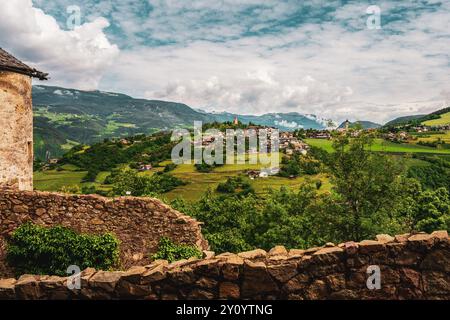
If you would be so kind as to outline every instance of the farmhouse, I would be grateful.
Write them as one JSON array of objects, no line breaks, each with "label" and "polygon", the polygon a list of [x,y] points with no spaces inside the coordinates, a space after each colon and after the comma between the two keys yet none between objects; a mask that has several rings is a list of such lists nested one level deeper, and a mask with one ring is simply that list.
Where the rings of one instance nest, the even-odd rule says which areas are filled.
[{"label": "farmhouse", "polygon": [[26,65],[4,50],[0,48],[0,186],[5,186],[15,188],[21,190],[33,190],[33,124],[32,101],[32,77],[37,78],[40,80],[47,80],[48,74],[43,73]]}]

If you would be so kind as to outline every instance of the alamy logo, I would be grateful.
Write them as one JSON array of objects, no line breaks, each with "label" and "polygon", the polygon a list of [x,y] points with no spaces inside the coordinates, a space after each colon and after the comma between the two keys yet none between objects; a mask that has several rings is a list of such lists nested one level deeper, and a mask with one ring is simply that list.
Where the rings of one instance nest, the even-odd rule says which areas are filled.
[{"label": "alamy logo", "polygon": [[371,290],[378,289],[376,290],[381,289],[381,274],[380,267],[376,265],[372,265],[368,266],[367,271],[366,271],[369,276],[366,283],[368,289]]},{"label": "alamy logo", "polygon": [[69,15],[68,19],[67,20],[67,27],[69,30],[73,30],[81,25],[81,9],[79,6],[75,5],[72,5],[67,7],[66,11]]},{"label": "alamy logo", "polygon": [[67,268],[67,274],[72,275],[67,278],[67,287],[69,290],[73,290],[77,289],[77,290],[81,289],[81,271],[79,267],[75,265],[72,265]]},{"label": "alamy logo", "polygon": [[377,30],[381,29],[381,9],[379,6],[373,5],[367,8],[366,12],[369,16],[367,19],[366,24],[368,29],[371,30]]},{"label": "alamy logo", "polygon": [[272,168],[278,168],[279,164],[279,130],[272,128],[244,129],[228,129],[223,132],[217,129],[209,129],[203,132],[203,126],[201,121],[194,121],[193,137],[189,130],[185,129],[177,129],[172,132],[172,141],[177,141],[178,143],[172,150],[171,157],[173,164],[202,164],[203,162],[209,165],[236,164],[260,164]]}]

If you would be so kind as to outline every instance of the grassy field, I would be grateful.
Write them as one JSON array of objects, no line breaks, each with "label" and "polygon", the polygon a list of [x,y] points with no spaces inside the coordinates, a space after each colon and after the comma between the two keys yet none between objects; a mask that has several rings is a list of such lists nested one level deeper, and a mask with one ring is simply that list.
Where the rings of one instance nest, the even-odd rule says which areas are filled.
[{"label": "grassy field", "polygon": [[72,186],[81,185],[82,178],[86,175],[87,171],[63,171],[50,170],[42,172],[34,172],[34,186],[37,190],[44,191],[60,191],[62,187],[67,186]]},{"label": "grassy field", "polygon": [[417,142],[419,141],[428,142],[433,142],[439,139],[445,142],[446,143],[450,144],[450,131],[446,131],[442,133],[435,133],[437,134],[431,133],[424,134],[418,135],[416,135],[418,139]]},{"label": "grassy field", "polygon": [[448,112],[443,114],[442,114],[439,119],[436,119],[425,121],[421,124],[428,126],[432,126],[445,125],[450,123],[450,112]]},{"label": "grassy field", "polygon": [[[171,200],[181,197],[189,201],[197,201],[209,189],[214,191],[217,187],[219,183],[224,182],[230,177],[236,176],[240,174],[245,174],[245,170],[258,170],[270,166],[259,164],[251,164],[247,163],[243,165],[233,164],[228,164],[215,168],[212,172],[206,173],[198,172],[193,164],[185,164],[179,165],[169,173],[189,183],[187,185],[181,186],[163,195],[166,199]],[[85,186],[93,185],[100,190],[110,190],[112,186],[104,184],[106,177],[111,173],[106,171],[99,173],[94,183],[81,183],[86,171],[80,171],[76,166],[70,165],[64,165],[61,171],[52,170],[43,172],[36,172],[34,179],[36,189],[46,191],[60,191],[62,187]],[[318,180],[322,181],[322,186],[320,190],[323,192],[331,190],[331,185],[328,177],[323,174],[312,176],[302,176],[292,179],[273,176],[266,178],[260,178],[250,181],[258,195],[262,195],[266,193],[268,189],[278,189],[282,186],[297,188],[303,183],[307,181],[314,181]],[[422,153],[439,154],[439,156],[450,156],[450,150],[442,150],[411,144],[397,144],[385,141],[377,138],[371,149],[375,151],[391,152],[393,157],[399,157],[404,158],[403,153]],[[332,141],[321,139],[306,139],[307,143],[324,149],[332,153]],[[152,176],[156,172],[164,170],[164,166],[170,163],[170,161],[161,162],[159,167],[155,167],[151,170],[139,174]],[[427,162],[413,158],[407,157],[406,162],[407,166],[427,165]],[[281,157],[281,153],[277,156]]]},{"label": "grassy field", "polygon": [[[187,185],[179,187],[165,194],[164,197],[170,200],[181,197],[189,201],[194,201],[200,199],[203,194],[208,190],[208,188],[214,191],[217,187],[219,183],[224,182],[230,177],[236,176],[242,173],[246,170],[244,165],[240,170],[236,170],[236,165],[224,165],[221,171],[214,170],[213,172],[207,173],[200,173],[195,170],[194,166],[186,165],[180,165],[171,173],[174,175],[189,182]],[[262,195],[267,193],[267,189],[278,189],[282,186],[296,188],[309,179],[313,181],[316,180],[322,180],[322,185],[321,190],[325,191],[330,189],[329,179],[323,175],[317,175],[315,176],[303,176],[292,179],[273,176],[266,178],[258,178],[251,181],[251,183],[257,194]]]},{"label": "grassy field", "polygon": [[[400,144],[387,141],[380,139],[375,139],[374,143],[371,147],[371,151],[379,152],[396,153],[419,153],[442,154],[450,154],[450,149],[438,149],[430,147],[413,144]],[[309,144],[321,148],[329,152],[333,152],[332,144],[332,140],[320,139],[304,139]]]},{"label": "grassy field", "polygon": [[[171,200],[181,197],[189,201],[197,201],[208,189],[215,190],[220,182],[224,182],[230,177],[236,176],[240,174],[244,174],[246,170],[256,170],[269,167],[261,164],[247,164],[242,165],[234,164],[226,164],[223,166],[215,168],[212,172],[206,173],[198,172],[193,164],[185,164],[179,165],[169,173],[189,183],[187,185],[181,186],[163,195],[166,199]],[[111,190],[111,185],[104,185],[104,181],[111,172],[100,172],[97,177],[95,183],[81,183],[86,171],[77,171],[78,167],[71,165],[64,165],[61,171],[51,170],[43,172],[36,172],[34,176],[34,182],[36,190],[49,191],[60,191],[62,187],[87,186],[93,185],[100,190]],[[273,188],[278,189],[282,186],[297,188],[301,184],[309,180],[313,181],[322,180],[322,185],[321,190],[324,191],[330,190],[331,186],[328,178],[324,175],[318,175],[314,176],[304,176],[292,179],[273,176],[266,178],[260,178],[250,181],[257,194],[262,195],[266,193],[268,189]],[[140,173],[142,175],[151,175],[164,169],[164,166],[170,163],[170,161],[161,162],[159,167],[154,167],[152,170]],[[281,153],[277,156],[281,157]]]}]

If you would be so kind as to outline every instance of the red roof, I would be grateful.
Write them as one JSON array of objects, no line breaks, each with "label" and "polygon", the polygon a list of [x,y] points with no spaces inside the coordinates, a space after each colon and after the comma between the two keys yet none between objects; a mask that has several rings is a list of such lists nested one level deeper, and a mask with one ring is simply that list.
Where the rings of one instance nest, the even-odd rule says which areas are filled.
[{"label": "red roof", "polygon": [[8,71],[22,74],[37,78],[41,80],[47,80],[48,74],[39,71],[35,69],[28,66],[1,48],[0,49],[0,71]]}]

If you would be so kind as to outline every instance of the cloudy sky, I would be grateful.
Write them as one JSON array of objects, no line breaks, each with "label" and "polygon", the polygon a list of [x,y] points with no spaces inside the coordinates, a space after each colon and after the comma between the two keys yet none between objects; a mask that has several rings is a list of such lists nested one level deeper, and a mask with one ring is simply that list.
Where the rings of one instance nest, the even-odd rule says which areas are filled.
[{"label": "cloudy sky", "polygon": [[[91,90],[95,89],[125,93],[137,97],[183,102],[195,108],[250,114],[273,112],[290,112],[311,113],[338,121],[346,119],[384,122],[397,116],[434,111],[450,100],[450,0],[377,1],[311,0],[246,0],[165,0],[7,0],[0,3],[0,45],[28,63],[50,73],[52,79],[48,84]],[[366,11],[371,4],[381,8],[381,29],[368,29],[366,20],[371,17]],[[73,5],[81,9],[80,26],[73,28],[74,16]]]}]

